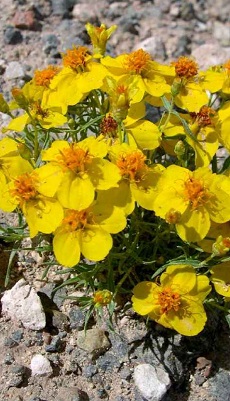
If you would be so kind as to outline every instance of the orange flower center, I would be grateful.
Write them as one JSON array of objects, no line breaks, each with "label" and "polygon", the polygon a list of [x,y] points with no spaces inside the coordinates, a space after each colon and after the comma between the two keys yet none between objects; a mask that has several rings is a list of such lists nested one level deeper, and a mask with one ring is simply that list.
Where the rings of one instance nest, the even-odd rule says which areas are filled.
[{"label": "orange flower center", "polygon": [[175,71],[177,76],[181,78],[186,78],[188,79],[193,77],[198,74],[198,66],[196,62],[191,59],[190,59],[187,57],[181,56],[177,61],[172,63],[175,67]]},{"label": "orange flower center", "polygon": [[25,173],[15,179],[14,182],[14,189],[12,189],[11,194],[20,202],[28,201],[35,198],[38,193],[37,190],[38,179],[35,174]]},{"label": "orange flower center", "polygon": [[78,230],[83,230],[87,224],[89,215],[87,210],[78,211],[74,210],[68,210],[66,213],[66,215],[62,222],[62,225],[65,227],[66,231],[71,232]]},{"label": "orange flower center", "polygon": [[225,239],[224,237],[222,241],[225,247],[230,249],[230,237],[225,237]]},{"label": "orange flower center", "polygon": [[124,65],[125,69],[132,73],[139,74],[141,74],[147,70],[148,68],[149,61],[151,61],[151,57],[149,53],[148,53],[142,49],[141,49],[134,51],[127,55],[125,61]]},{"label": "orange flower center", "polygon": [[212,119],[215,115],[216,114],[215,110],[210,107],[206,106],[202,106],[202,107],[198,113],[192,112],[194,113],[190,113],[191,117],[195,120],[197,121],[198,125],[202,127],[210,125],[212,125],[213,122]]},{"label": "orange flower center", "polygon": [[94,294],[93,298],[93,302],[98,305],[104,306],[110,303],[112,299],[112,293],[110,291],[106,290],[102,290],[100,291],[96,291]]},{"label": "orange flower center", "polygon": [[126,94],[128,90],[127,86],[123,85],[118,85],[116,89],[117,93],[120,94]]},{"label": "orange flower center", "polygon": [[71,144],[69,148],[67,148],[63,149],[57,157],[58,164],[62,166],[64,172],[68,170],[70,170],[76,174],[81,172],[85,172],[87,169],[88,164],[90,164],[92,160],[92,158],[89,153],[89,152],[81,148],[76,144]]},{"label": "orange flower center", "polygon": [[117,131],[118,125],[115,119],[110,115],[107,115],[109,116],[103,118],[100,127],[100,131],[103,135],[108,136],[113,138],[117,137]]},{"label": "orange flower center", "polygon": [[138,182],[142,180],[146,172],[147,168],[146,163],[145,165],[146,156],[141,152],[137,150],[136,150],[131,153],[126,154],[122,154],[118,159],[116,163],[118,167],[123,178],[129,179],[130,181],[134,181]]},{"label": "orange flower center", "polygon": [[74,49],[68,50],[67,51],[65,55],[63,55],[63,65],[66,67],[70,67],[74,70],[79,71],[84,71],[84,70],[86,63],[86,58],[88,54],[88,50],[87,48],[83,46],[78,46],[80,47],[75,47]]},{"label": "orange flower center", "polygon": [[205,188],[202,180],[197,179],[193,178],[189,178],[185,183],[184,186],[185,184],[184,192],[186,200],[189,200],[190,204],[191,205],[193,210],[197,209],[198,207],[203,205],[206,203],[210,196],[207,189]]},{"label": "orange flower center", "polygon": [[48,66],[46,69],[42,70],[36,70],[34,74],[34,80],[36,85],[39,86],[49,87],[50,82],[57,73],[58,73],[59,69],[58,67],[52,66]]},{"label": "orange flower center", "polygon": [[230,60],[229,60],[224,64],[223,65],[223,66],[228,74],[230,75]]},{"label": "orange flower center", "polygon": [[173,309],[176,313],[179,309],[181,304],[180,294],[177,294],[179,293],[173,291],[170,287],[165,287],[158,295],[158,302],[161,308],[160,311],[161,314],[167,313],[171,310]]}]

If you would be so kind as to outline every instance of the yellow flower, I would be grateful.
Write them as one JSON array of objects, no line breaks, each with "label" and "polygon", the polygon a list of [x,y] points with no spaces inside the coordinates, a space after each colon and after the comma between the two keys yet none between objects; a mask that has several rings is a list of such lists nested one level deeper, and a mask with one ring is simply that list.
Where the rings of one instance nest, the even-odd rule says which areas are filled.
[{"label": "yellow flower", "polygon": [[218,92],[220,91],[225,94],[229,95],[230,93],[230,59],[221,65],[214,66],[210,67],[207,71],[202,74],[202,85],[204,89],[209,91],[212,93]]},{"label": "yellow flower", "polygon": [[62,107],[62,111],[65,113],[68,105],[75,105],[89,92],[94,89],[98,89],[102,86],[104,78],[107,74],[107,70],[98,62],[94,61],[91,55],[89,55],[87,47],[79,46],[67,51],[63,56],[63,67],[59,73],[53,78],[50,84],[50,90],[47,94],[46,100],[47,107]]},{"label": "yellow flower", "polygon": [[230,297],[230,262],[226,262],[213,267],[212,266],[211,273],[211,282],[212,282],[217,293],[225,297]]},{"label": "yellow flower", "polygon": [[11,138],[5,137],[0,142],[0,174],[2,174],[6,177],[7,181],[10,180],[20,173],[32,171],[32,167],[29,162],[20,156],[19,145],[16,141]]},{"label": "yellow flower", "polygon": [[[109,145],[116,144],[120,144],[124,142],[128,142],[132,147],[137,147],[141,149],[156,149],[160,144],[161,134],[157,126],[153,123],[147,120],[134,120],[128,116],[123,122],[122,128],[120,128],[115,118],[110,114],[109,114],[102,119],[100,128],[100,132],[104,137]],[[138,103],[136,106],[138,107]]]},{"label": "yellow flower", "polygon": [[179,333],[186,336],[192,336],[196,335],[203,330],[207,318],[202,302],[211,290],[207,276],[201,275],[197,276],[193,267],[189,265],[170,265],[160,277],[160,284],[146,281],[141,282],[134,287],[132,301],[134,310],[141,315],[146,315],[157,322],[164,326],[175,330]]},{"label": "yellow flower", "polygon": [[213,222],[211,222],[211,224],[210,229],[207,234],[206,238],[205,238],[197,244],[204,250],[204,252],[211,253],[213,252],[213,246],[217,238],[221,236],[223,238],[230,237],[230,221],[228,221],[222,224]]},{"label": "yellow flower", "polygon": [[126,225],[126,220],[123,212],[118,208],[112,207],[110,198],[110,202],[97,203],[93,204],[87,209],[79,210],[67,209],[63,220],[61,224],[54,233],[53,245],[54,253],[58,262],[68,267],[72,267],[80,261],[81,253],[86,258],[90,260],[97,261],[103,260],[107,255],[112,247],[113,242],[110,233],[116,233],[124,229]]},{"label": "yellow flower", "polygon": [[203,88],[200,83],[201,79],[199,72],[197,63],[192,59],[184,56],[180,56],[178,60],[172,63],[175,69],[175,77],[172,83],[172,93],[174,97],[175,104],[179,107],[183,109],[187,110],[191,112],[198,112],[202,106],[208,103],[208,96]]},{"label": "yellow flower", "polygon": [[[219,130],[219,125],[218,116],[216,112],[211,108],[207,106],[202,106],[198,113],[192,112],[188,114],[181,114],[181,117],[187,122],[192,135],[189,135],[186,131],[182,123],[176,116],[172,115],[169,120],[166,126],[162,128],[163,132],[166,137],[166,140],[168,143],[167,136],[170,137],[176,136],[180,134],[186,135],[186,142],[194,149],[195,153],[195,161],[196,167],[205,167],[209,165],[219,146],[218,134]],[[169,139],[172,143],[175,139]],[[164,119],[161,123],[164,124]]]},{"label": "yellow flower", "polygon": [[138,93],[135,97],[135,101],[141,101],[146,93],[156,97],[159,97],[165,94],[170,92],[170,86],[166,82],[165,78],[161,75],[161,65],[156,62],[151,60],[150,54],[142,49],[133,51],[129,54],[124,54],[119,56],[115,58],[108,56],[102,59],[101,63],[106,66],[110,74],[115,77],[124,76],[132,77],[135,81],[137,85],[138,89]]},{"label": "yellow flower", "polygon": [[[113,145],[109,154],[111,161],[118,167],[120,174],[119,188],[112,188],[107,191],[103,191],[103,197],[109,200],[111,198],[116,206],[124,208],[126,214],[132,213],[136,202],[145,209],[149,210],[153,210],[153,202],[156,195],[156,186],[160,176],[164,168],[160,165],[156,165],[149,167],[146,163],[146,157],[141,150],[124,143],[120,145]],[[100,196],[99,192],[98,196]]]},{"label": "yellow flower", "polygon": [[217,133],[220,143],[222,143],[230,153],[230,140],[229,136],[230,124],[230,101],[228,101],[224,103],[224,104],[218,111],[218,116],[220,124],[220,128]]},{"label": "yellow flower", "polygon": [[59,188],[57,192],[57,196],[63,207],[71,209],[80,210],[87,208],[94,200],[96,189],[105,190],[109,188],[118,186],[118,182],[120,178],[119,170],[114,164],[103,158],[107,153],[107,145],[99,138],[90,137],[78,143],[72,143],[62,140],[54,141],[51,147],[43,152],[42,159],[49,162],[52,166],[56,168],[57,174],[62,174],[62,180]]},{"label": "yellow flower", "polygon": [[140,102],[139,98],[138,79],[126,75],[126,76],[116,79],[110,76],[106,77],[102,89],[104,91],[109,94],[109,112],[115,117],[116,121],[120,122],[124,120],[128,115],[135,120],[137,120],[145,116],[145,107],[144,102]]},{"label": "yellow flower", "polygon": [[3,192],[0,201],[0,208],[9,212],[15,210],[17,206],[22,210],[30,230],[30,237],[33,238],[39,231],[46,234],[51,233],[55,230],[60,223],[63,217],[63,209],[59,202],[54,197],[55,194],[60,183],[60,177],[57,177],[56,172],[51,166],[46,165],[29,172],[19,175],[2,188]]},{"label": "yellow flower", "polygon": [[93,26],[92,24],[88,23],[85,26],[85,27],[89,36],[90,36],[91,42],[93,46],[93,53],[95,57],[99,57],[104,56],[106,49],[106,45],[108,40],[112,34],[117,28],[117,25],[113,25],[109,28],[107,30],[105,24],[101,24],[100,27]]},{"label": "yellow flower", "polygon": [[224,223],[230,219],[230,182],[229,178],[222,175],[212,174],[208,168],[199,168],[193,172],[187,169],[175,165],[171,165],[164,171],[158,184],[157,195],[154,204],[154,210],[157,215],[165,219],[172,208],[178,213],[178,220],[176,223],[176,229],[178,234],[184,241],[193,242],[199,241],[205,237],[209,230],[211,221],[218,223]]}]

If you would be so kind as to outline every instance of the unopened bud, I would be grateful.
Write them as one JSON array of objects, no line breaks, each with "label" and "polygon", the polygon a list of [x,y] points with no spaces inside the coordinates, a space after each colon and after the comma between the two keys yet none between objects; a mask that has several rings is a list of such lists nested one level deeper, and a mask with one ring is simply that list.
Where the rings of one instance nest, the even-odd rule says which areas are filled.
[{"label": "unopened bud", "polygon": [[170,224],[174,224],[178,223],[181,217],[181,213],[173,208],[172,208],[166,213],[165,218],[166,222]]},{"label": "unopened bud", "polygon": [[2,94],[0,94],[0,112],[1,112],[5,114],[10,114],[10,111],[9,107]]},{"label": "unopened bud", "polygon": [[27,110],[28,109],[28,105],[29,103],[24,94],[22,90],[23,89],[17,88],[13,88],[11,92],[15,100],[19,107],[20,107],[25,110]]},{"label": "unopened bud", "polygon": [[186,149],[184,142],[181,140],[179,140],[176,144],[174,150],[174,151],[177,156],[179,160],[183,159],[184,155],[185,155]]},{"label": "unopened bud", "polygon": [[225,255],[229,251],[230,247],[230,237],[225,237],[224,239],[221,235],[217,237],[216,242],[213,243],[212,248],[213,254],[215,254],[217,256]]},{"label": "unopened bud", "polygon": [[113,295],[109,290],[100,290],[102,291],[97,291],[95,292],[93,297],[93,301],[96,307],[103,306],[105,306],[111,302]]}]

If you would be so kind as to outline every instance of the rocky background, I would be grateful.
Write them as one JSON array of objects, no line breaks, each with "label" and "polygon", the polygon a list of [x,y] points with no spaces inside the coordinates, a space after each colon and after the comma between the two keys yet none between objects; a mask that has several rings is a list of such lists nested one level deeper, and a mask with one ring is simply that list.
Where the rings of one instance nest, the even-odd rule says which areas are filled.
[{"label": "rocky background", "polygon": [[[1,364],[0,401],[98,401],[102,399],[112,401],[230,401],[230,390],[229,329],[222,322],[218,313],[210,316],[210,325],[196,338],[184,338],[160,327],[153,322],[147,327],[142,319],[131,312],[118,309],[113,331],[109,330],[106,317],[99,323],[93,318],[84,334],[84,315],[75,302],[64,298],[72,292],[65,288],[52,292],[66,277],[56,275],[57,266],[51,267],[46,281],[41,279],[45,269],[44,258],[34,252],[19,252],[12,271],[10,284],[6,292],[3,285],[9,253],[9,249],[2,243],[0,250],[0,278],[2,313],[0,320],[0,344]],[[75,45],[89,44],[84,26],[86,22],[110,25],[117,24],[118,28],[109,43],[108,52],[113,56],[142,47],[158,61],[167,63],[182,55],[193,55],[203,69],[212,64],[223,62],[230,58],[230,0],[154,0],[115,1],[109,0],[1,0],[0,27],[0,90],[9,100],[11,87],[21,86],[31,78],[35,69],[43,69],[46,65],[61,63],[61,53]],[[6,124],[6,116],[0,115],[2,125]],[[7,216],[1,216],[1,225],[5,222]],[[23,246],[30,246],[29,242]]]}]

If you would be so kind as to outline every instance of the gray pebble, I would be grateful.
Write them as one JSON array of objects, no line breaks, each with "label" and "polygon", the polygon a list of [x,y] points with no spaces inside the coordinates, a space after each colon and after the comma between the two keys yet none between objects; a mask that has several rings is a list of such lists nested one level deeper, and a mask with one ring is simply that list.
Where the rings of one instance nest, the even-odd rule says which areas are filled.
[{"label": "gray pebble", "polygon": [[16,29],[12,26],[7,26],[4,32],[4,40],[5,44],[9,44],[14,45],[21,43],[23,41],[23,37],[21,33],[18,29]]}]

